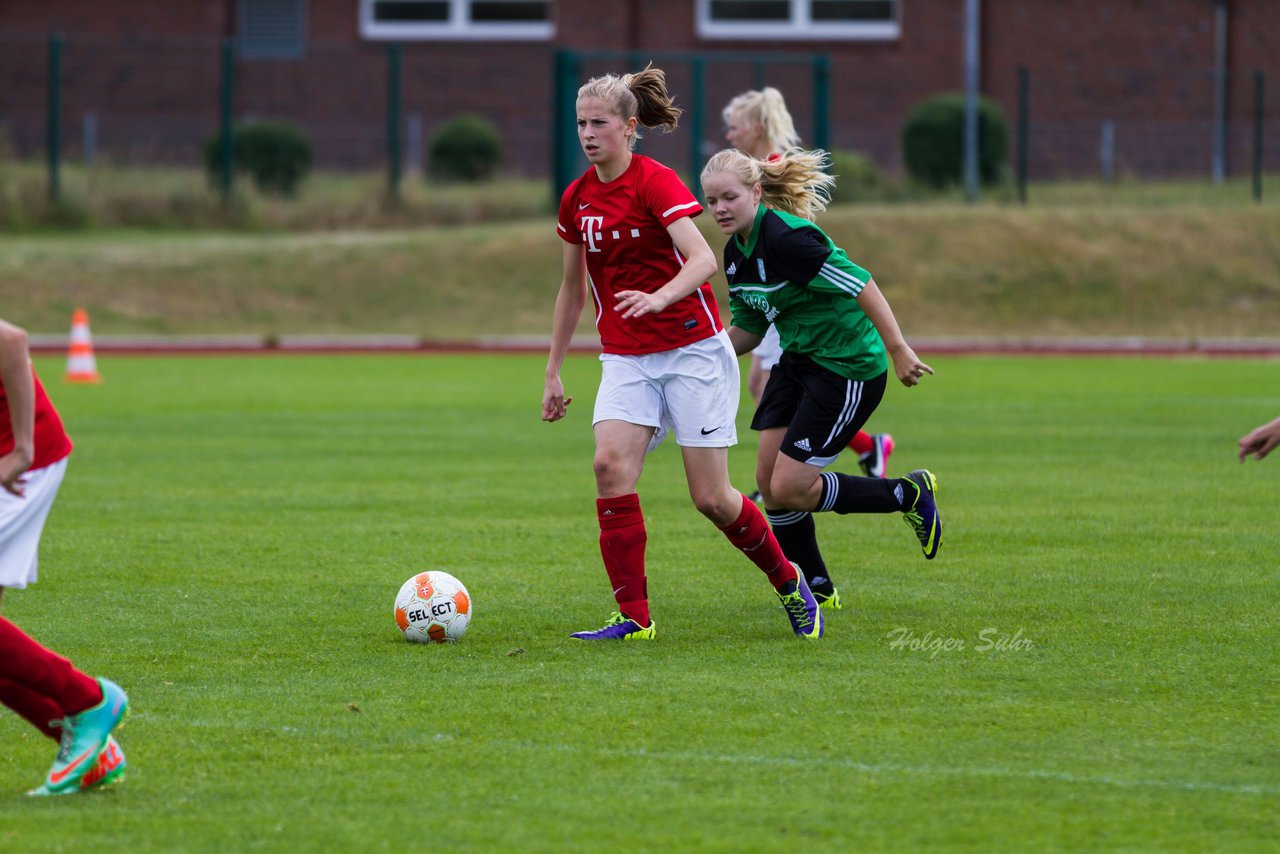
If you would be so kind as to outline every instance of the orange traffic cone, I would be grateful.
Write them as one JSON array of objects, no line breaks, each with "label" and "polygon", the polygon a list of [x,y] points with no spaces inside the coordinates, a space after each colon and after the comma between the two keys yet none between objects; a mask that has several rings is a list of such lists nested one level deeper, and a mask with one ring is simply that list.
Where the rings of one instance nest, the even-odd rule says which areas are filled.
[{"label": "orange traffic cone", "polygon": [[102,379],[97,369],[90,332],[87,312],[82,308],[77,308],[73,314],[65,381],[75,383],[101,383]]}]

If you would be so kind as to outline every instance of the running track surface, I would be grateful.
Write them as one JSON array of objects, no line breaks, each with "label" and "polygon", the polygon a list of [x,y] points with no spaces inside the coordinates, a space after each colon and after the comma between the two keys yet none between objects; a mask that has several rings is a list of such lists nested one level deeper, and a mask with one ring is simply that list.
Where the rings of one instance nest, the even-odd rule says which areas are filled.
[{"label": "running track surface", "polygon": [[[479,353],[546,353],[550,342],[544,338],[500,338],[465,341],[425,341],[409,336],[244,336],[144,337],[108,336],[93,340],[96,353],[143,355],[375,354],[382,353],[456,354]],[[1167,339],[1131,338],[914,338],[910,343],[920,355],[1119,356],[1203,356],[1248,358],[1255,357],[1280,358],[1280,339]],[[44,355],[67,353],[68,337],[32,335],[30,339],[31,352]],[[571,347],[572,353],[599,353],[597,340],[578,338]]]}]

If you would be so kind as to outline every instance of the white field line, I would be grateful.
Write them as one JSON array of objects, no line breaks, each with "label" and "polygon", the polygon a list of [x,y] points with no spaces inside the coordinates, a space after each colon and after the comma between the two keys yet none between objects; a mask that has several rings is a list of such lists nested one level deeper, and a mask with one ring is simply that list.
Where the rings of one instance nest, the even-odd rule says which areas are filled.
[{"label": "white field line", "polygon": [[808,768],[819,766],[878,776],[960,777],[1037,780],[1098,787],[1135,788],[1242,795],[1280,796],[1280,785],[1262,784],[1234,784],[1195,780],[1127,779],[1108,775],[1085,775],[1042,769],[1020,769],[997,766],[941,766],[892,763],[870,763],[842,757],[814,757],[796,758],[738,754],[722,754],[691,751],[653,751],[638,749],[611,751],[587,748],[566,744],[539,745],[521,742],[488,742],[507,748],[535,752],[566,753],[590,753],[605,757],[621,757],[662,761],[736,765]]},{"label": "white field line", "polygon": [[[1005,779],[1038,780],[1075,785],[1132,789],[1146,788],[1160,790],[1274,797],[1280,794],[1280,785],[1265,783],[1221,783],[1199,780],[1130,779],[1108,775],[1092,775],[1042,769],[1020,769],[997,766],[947,766],[894,763],[871,763],[843,757],[809,757],[799,758],[766,756],[743,753],[728,754],[693,751],[609,750],[564,743],[543,744],[497,739],[464,739],[480,748],[489,747],[528,752],[590,755],[606,759],[620,757],[653,761],[773,767],[810,768],[814,766],[878,776],[962,777]],[[184,722],[184,726],[218,729],[260,729],[257,723],[197,719]],[[422,733],[419,739],[445,743],[459,741],[450,733]],[[317,730],[285,725],[279,731],[290,736],[308,737]],[[331,727],[325,727],[323,732],[338,733]],[[349,738],[350,732],[342,729],[343,734]]]}]

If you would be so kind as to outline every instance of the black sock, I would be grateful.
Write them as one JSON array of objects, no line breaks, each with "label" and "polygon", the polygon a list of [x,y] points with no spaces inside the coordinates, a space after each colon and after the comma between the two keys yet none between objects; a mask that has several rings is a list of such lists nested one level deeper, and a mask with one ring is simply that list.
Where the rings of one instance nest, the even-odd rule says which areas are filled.
[{"label": "black sock", "polygon": [[834,588],[817,542],[815,524],[811,513],[802,511],[776,510],[766,510],[768,520],[785,555],[800,567],[811,589],[823,595],[830,595]]},{"label": "black sock", "polygon": [[900,479],[889,479],[861,477],[834,472],[822,472],[822,492],[815,512],[834,512],[838,514],[861,513],[886,513],[903,511],[907,502],[914,499],[914,487],[905,487]]}]

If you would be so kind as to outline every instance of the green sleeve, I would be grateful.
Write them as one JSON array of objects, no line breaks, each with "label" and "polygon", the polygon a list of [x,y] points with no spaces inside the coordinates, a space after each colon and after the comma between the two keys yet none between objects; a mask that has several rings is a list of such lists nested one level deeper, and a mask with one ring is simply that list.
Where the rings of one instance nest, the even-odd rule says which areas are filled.
[{"label": "green sleeve", "polygon": [[808,287],[821,292],[846,294],[856,299],[861,293],[867,282],[871,281],[871,274],[865,269],[850,261],[842,249],[835,248],[812,280],[808,283]]},{"label": "green sleeve", "polygon": [[769,323],[762,312],[748,305],[745,300],[730,294],[731,324],[750,333],[762,336],[768,331]]}]

